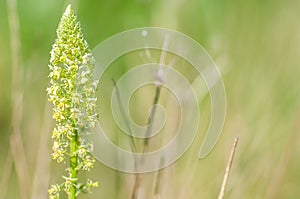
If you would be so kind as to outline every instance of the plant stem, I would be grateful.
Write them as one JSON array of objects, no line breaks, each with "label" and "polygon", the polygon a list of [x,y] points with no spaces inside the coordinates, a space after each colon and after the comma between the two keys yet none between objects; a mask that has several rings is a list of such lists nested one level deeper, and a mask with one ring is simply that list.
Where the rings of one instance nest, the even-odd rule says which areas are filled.
[{"label": "plant stem", "polygon": [[219,194],[218,199],[223,199],[225,194],[225,190],[228,179],[229,174],[233,161],[236,149],[239,139],[238,137],[236,138],[235,138],[233,146],[231,150],[230,156],[227,164],[225,173],[222,184],[221,189]]},{"label": "plant stem", "polygon": [[[158,103],[160,98],[161,90],[162,86],[161,85],[157,85],[156,87],[154,100],[152,105],[154,106],[153,109],[151,111],[150,116],[148,119],[148,126],[145,133],[145,137],[142,148],[142,154],[144,154],[147,150],[150,138],[147,136],[150,136],[152,128],[154,118],[155,118],[156,109],[157,107],[153,105],[159,104]],[[133,190],[131,198],[133,199],[137,199],[138,197],[138,190],[140,189],[141,181],[141,177],[139,173],[135,173],[135,178]],[[143,155],[141,160],[141,161],[136,163],[135,167],[140,166],[137,164],[143,164],[144,159],[143,158],[144,157]]]},{"label": "plant stem", "polygon": [[72,182],[72,187],[71,185],[69,199],[76,199],[76,195],[77,187],[76,189],[77,182],[77,178],[78,170],[76,169],[78,162],[78,156],[77,152],[76,154],[77,150],[79,144],[78,135],[77,129],[74,133],[74,135],[72,138],[70,146],[70,170]]},{"label": "plant stem", "polygon": [[128,131],[130,135],[131,142],[130,144],[132,152],[136,152],[137,147],[136,146],[133,135],[132,134],[131,125],[130,127],[130,122],[129,122],[127,117],[126,116],[124,107],[122,103],[120,92],[117,84],[114,78],[112,78],[112,79],[114,86],[115,90],[116,88],[116,93],[118,105],[120,109],[121,115],[122,116],[125,123]]},{"label": "plant stem", "polygon": [[160,98],[161,89],[161,85],[157,85],[159,86],[156,86],[155,96],[153,102],[153,104],[152,105],[154,106],[152,110],[151,109],[150,117],[148,119],[148,123],[146,124],[150,124],[149,125],[146,130],[145,135],[144,143],[142,151],[142,153],[146,153],[145,152],[148,146],[149,142],[149,137],[151,133],[153,123],[154,122],[150,120],[154,120],[155,115],[157,107],[153,105],[155,105],[159,103],[158,102]]}]

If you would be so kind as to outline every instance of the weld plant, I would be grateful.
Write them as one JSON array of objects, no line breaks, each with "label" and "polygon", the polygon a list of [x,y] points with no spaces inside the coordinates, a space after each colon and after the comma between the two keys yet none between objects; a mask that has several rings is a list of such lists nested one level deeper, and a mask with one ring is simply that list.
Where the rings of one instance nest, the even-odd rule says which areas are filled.
[{"label": "weld plant", "polygon": [[52,158],[59,163],[70,165],[66,169],[67,174],[63,176],[64,182],[51,185],[49,191],[49,199],[60,198],[60,194],[63,190],[67,194],[69,199],[75,199],[80,192],[89,192],[92,187],[97,187],[98,183],[88,179],[81,182],[78,178],[78,171],[89,171],[93,166],[95,161],[91,154],[93,146],[84,139],[84,135],[89,134],[91,129],[95,127],[97,118],[96,107],[96,93],[97,81],[93,80],[94,60],[88,45],[83,36],[80,25],[70,4],[66,9],[62,17],[57,30],[57,38],[52,48],[50,62],[49,66],[50,72],[49,76],[50,80],[50,85],[47,89],[49,100],[53,105],[53,119],[57,122],[52,135],[53,143],[53,148]]}]

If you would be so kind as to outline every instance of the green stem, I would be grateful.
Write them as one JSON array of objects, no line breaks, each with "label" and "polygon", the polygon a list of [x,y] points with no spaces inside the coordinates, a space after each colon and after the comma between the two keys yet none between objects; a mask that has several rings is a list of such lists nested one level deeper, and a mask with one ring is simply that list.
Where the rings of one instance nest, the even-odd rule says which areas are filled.
[{"label": "green stem", "polygon": [[[145,152],[144,149],[148,146],[149,138],[150,134],[152,129],[153,121],[152,122],[150,121],[154,119],[157,107],[155,105],[151,111],[150,116],[148,119],[148,123],[146,124],[149,124],[146,130],[145,135],[146,138],[144,140],[144,146],[143,153]],[[160,95],[162,86],[161,85],[157,85],[159,86],[156,86],[155,96],[153,102],[152,106],[153,105],[154,105],[158,104],[159,98],[160,100]]]},{"label": "green stem", "polygon": [[78,137],[78,133],[79,132],[75,131],[74,135],[72,138],[70,146],[70,168],[71,176],[73,184],[70,189],[69,198],[70,199],[76,199],[76,195],[77,187],[76,189],[77,181],[77,177],[78,171],[76,168],[78,165],[78,159],[77,150],[79,143]]},{"label": "green stem", "polygon": [[[155,118],[156,108],[157,108],[155,105],[151,111],[150,116],[148,119],[148,126],[145,133],[146,139],[145,137],[144,142],[142,148],[142,154],[144,154],[147,150],[149,142],[149,136],[151,132],[153,123],[153,120],[151,123],[151,118],[152,120]],[[137,193],[141,183],[141,177],[139,173],[136,173],[135,178],[133,190],[132,194],[131,199],[137,199]],[[160,97],[162,85],[157,85],[156,88],[154,100],[152,105],[154,105],[158,104]],[[144,159],[143,160],[144,156],[143,155],[140,163],[143,163]],[[137,163],[136,161],[135,167],[138,167]]]}]

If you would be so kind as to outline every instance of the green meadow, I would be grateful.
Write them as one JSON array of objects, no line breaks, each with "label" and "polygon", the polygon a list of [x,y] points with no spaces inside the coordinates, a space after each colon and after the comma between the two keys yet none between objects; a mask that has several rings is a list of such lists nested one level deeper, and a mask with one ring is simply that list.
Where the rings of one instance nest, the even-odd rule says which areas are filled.
[{"label": "green meadow", "polygon": [[[218,198],[229,157],[235,138],[239,138],[225,190],[224,198],[237,199],[297,199],[300,194],[300,139],[299,135],[300,131],[300,23],[299,19],[300,1],[290,0],[252,0],[248,1],[228,0],[147,0],[75,1],[0,0],[0,173],[0,199],[39,199],[48,198],[48,191],[50,184],[62,182],[68,162],[60,165],[51,159],[51,155],[53,142],[51,136],[55,123],[52,118],[52,105],[48,102],[46,89],[49,85],[49,67],[50,51],[56,38],[56,29],[67,4],[71,3],[81,24],[83,34],[91,49],[95,48],[98,44],[113,35],[126,30],[143,27],[158,27],[172,29],[183,33],[192,38],[204,47],[220,70],[226,91],[226,101],[227,109],[225,122],[222,133],[214,149],[203,160],[197,157],[211,118],[211,101],[206,89],[193,82],[193,87],[206,94],[199,102],[200,115],[198,134],[189,149],[173,164],[159,171],[139,175],[141,182],[140,188],[145,198],[178,199]],[[128,53],[114,62],[105,74],[97,92],[97,111],[99,115],[99,122],[112,142],[126,150],[130,150],[130,138],[119,129],[113,118],[110,99],[114,84],[112,78],[118,80],[128,71],[136,65],[145,63],[147,56],[145,51]],[[91,172],[79,173],[81,179],[91,178],[99,182],[99,188],[93,188],[91,194],[80,194],[77,198],[100,198],[121,199],[132,198],[136,175],[115,170],[97,161]],[[171,140],[178,125],[179,106],[176,99],[168,89],[162,88],[159,104],[165,107],[167,115],[167,128],[163,133],[151,139],[149,151],[159,149]],[[151,84],[136,90],[129,104],[129,108],[133,121],[142,126],[147,124],[149,111],[155,95],[155,87]],[[180,58],[173,66],[191,81],[197,76],[192,66]],[[154,61],[159,62],[161,52],[152,48],[149,52]],[[137,149],[143,149],[143,142],[136,137]],[[170,52],[166,59],[171,60],[173,56]],[[63,193],[60,198],[68,198]]]}]

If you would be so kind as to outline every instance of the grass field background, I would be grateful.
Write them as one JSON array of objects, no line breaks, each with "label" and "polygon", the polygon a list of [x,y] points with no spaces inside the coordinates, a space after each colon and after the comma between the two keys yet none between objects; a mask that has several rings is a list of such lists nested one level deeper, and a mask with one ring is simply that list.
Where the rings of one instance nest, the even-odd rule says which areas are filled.
[{"label": "grass field background", "polygon": [[[133,28],[152,26],[175,29],[193,38],[204,47],[218,66],[222,74],[227,96],[227,115],[223,132],[216,146],[207,158],[200,160],[196,157],[210,117],[210,103],[208,97],[200,104],[201,116],[199,135],[188,151],[172,166],[163,170],[161,189],[162,198],[217,198],[234,137],[240,138],[226,190],[226,198],[262,199],[283,198],[294,199],[300,195],[300,158],[299,138],[300,126],[300,89],[299,85],[300,69],[300,23],[299,19],[300,1],[288,0],[241,1],[233,0],[226,1],[216,0],[155,0],[71,1],[67,2],[55,0],[51,1],[24,0],[18,1],[16,7],[8,1],[0,0],[0,133],[0,198],[47,198],[48,183],[61,182],[65,167],[50,160],[51,146],[51,133],[53,126],[50,103],[48,103],[45,89],[48,85],[48,67],[51,47],[56,37],[55,30],[67,3],[72,3],[76,11],[86,39],[92,49],[100,42],[116,33]],[[81,198],[128,198],[132,190],[133,175],[118,172],[98,163],[89,175],[100,182],[100,188],[94,190],[92,195],[81,195]],[[118,132],[117,127],[110,127],[109,114],[107,110],[109,88],[99,89],[99,105],[100,119],[113,132]],[[147,106],[153,96],[153,88],[149,87],[146,93],[137,93],[137,100],[145,101],[145,107],[130,106],[139,123],[145,122]],[[152,187],[156,174],[151,173],[143,176],[148,187]],[[124,67],[114,68],[109,72],[121,76],[128,68]],[[19,31],[10,32],[10,27],[15,27],[15,23],[19,24]],[[143,94],[149,100],[143,100]],[[145,191],[151,193],[152,189]]]}]

